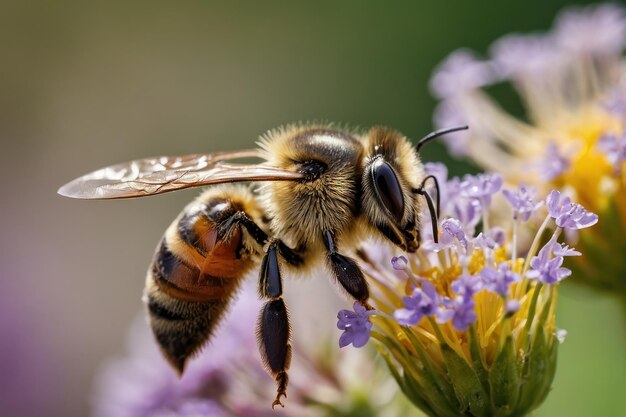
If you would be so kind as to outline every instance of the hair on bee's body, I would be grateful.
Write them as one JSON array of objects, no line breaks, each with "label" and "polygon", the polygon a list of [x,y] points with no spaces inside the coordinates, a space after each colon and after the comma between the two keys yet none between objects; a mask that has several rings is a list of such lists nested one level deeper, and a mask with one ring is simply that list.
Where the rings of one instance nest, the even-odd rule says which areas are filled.
[{"label": "hair on bee's body", "polygon": [[[400,132],[384,127],[375,127],[363,132],[320,123],[291,125],[270,131],[259,139],[259,149],[169,157],[148,158],[110,166],[83,176],[61,187],[59,193],[70,197],[96,199],[142,197],[195,186],[242,182],[256,182],[261,184],[255,189],[228,184],[213,186],[186,207],[168,228],[157,249],[147,275],[144,298],[153,333],[165,357],[179,372],[183,371],[186,361],[207,343],[248,271],[259,266],[258,292],[265,303],[259,315],[257,330],[259,349],[264,365],[276,381],[277,393],[272,406],[282,405],[281,399],[286,396],[291,353],[289,315],[283,297],[281,269],[287,267],[292,274],[310,274],[315,265],[322,264],[345,292],[368,309],[369,286],[356,261],[342,253],[355,248],[366,237],[385,238],[403,250],[415,252],[420,244],[420,216],[425,198],[431,213],[433,236],[437,240],[437,211],[423,184],[433,176],[426,177],[418,152],[421,146],[436,137],[465,127],[434,132],[421,140],[416,148]],[[262,158],[265,162],[254,164],[235,164],[227,161],[248,157]]]}]

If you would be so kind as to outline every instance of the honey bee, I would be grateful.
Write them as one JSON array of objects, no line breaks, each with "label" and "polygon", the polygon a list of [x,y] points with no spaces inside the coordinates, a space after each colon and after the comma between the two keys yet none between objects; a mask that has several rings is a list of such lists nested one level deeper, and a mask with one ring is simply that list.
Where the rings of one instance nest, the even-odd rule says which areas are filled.
[{"label": "honey bee", "polygon": [[[59,189],[60,195],[85,199],[111,199],[141,197],[192,187],[219,184],[209,188],[183,210],[169,227],[157,248],[147,275],[144,299],[153,333],[165,357],[180,374],[184,371],[186,361],[207,343],[246,274],[254,268],[259,268],[259,296],[266,300],[258,318],[257,337],[262,361],[277,383],[277,394],[272,406],[282,405],[281,398],[286,396],[291,355],[289,314],[282,296],[283,272],[301,274],[322,263],[347,294],[369,309],[368,284],[356,261],[342,253],[342,249],[356,248],[366,237],[379,236],[408,252],[415,252],[420,244],[420,216],[424,198],[430,211],[434,238],[437,240],[438,186],[434,177],[425,175],[418,151],[424,144],[441,135],[468,128],[464,126],[436,131],[421,139],[415,147],[402,133],[383,127],[374,127],[365,132],[350,131],[323,124],[297,124],[273,130],[261,137],[258,149],[174,157],[146,158],[103,168],[74,180]],[[436,205],[425,189],[428,180],[433,180],[437,191]],[[250,164],[228,162],[249,157],[261,158],[263,162]],[[252,182],[249,186],[230,184],[237,182]]]}]

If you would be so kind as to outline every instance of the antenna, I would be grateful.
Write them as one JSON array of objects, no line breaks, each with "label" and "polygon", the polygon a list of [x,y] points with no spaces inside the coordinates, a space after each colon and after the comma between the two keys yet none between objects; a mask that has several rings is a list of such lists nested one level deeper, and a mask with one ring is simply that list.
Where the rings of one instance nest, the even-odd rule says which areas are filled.
[{"label": "antenna", "polygon": [[462,130],[466,130],[469,128],[466,124],[462,126],[459,126],[451,128],[442,129],[432,132],[426,136],[419,140],[416,146],[416,150],[419,152],[424,145],[437,138],[448,133],[454,132]]}]

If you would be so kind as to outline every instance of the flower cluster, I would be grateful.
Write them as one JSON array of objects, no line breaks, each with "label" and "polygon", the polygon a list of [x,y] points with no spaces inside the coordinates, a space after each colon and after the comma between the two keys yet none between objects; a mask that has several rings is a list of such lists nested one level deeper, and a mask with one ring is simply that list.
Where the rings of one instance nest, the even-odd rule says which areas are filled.
[{"label": "flower cluster", "polygon": [[[434,118],[439,127],[469,123],[470,130],[456,135],[447,142],[452,153],[470,158],[486,169],[501,173],[508,184],[532,184],[545,194],[552,189],[566,190],[575,200],[602,216],[602,226],[582,233],[569,233],[568,238],[579,237],[578,245],[587,255],[567,263],[586,283],[620,294],[626,300],[626,258],[607,256],[609,247],[614,254],[626,251],[626,170],[626,90],[623,51],[626,44],[626,10],[620,6],[607,4],[566,9],[557,17],[551,32],[506,36],[493,43],[485,59],[466,49],[453,52],[434,73],[431,82],[432,93],[440,100]],[[487,91],[491,86],[507,82],[516,90],[526,111],[524,119],[507,113]]]},{"label": "flower cluster", "polygon": [[[555,327],[555,310],[558,283],[572,273],[563,264],[564,257],[581,255],[558,240],[563,231],[584,229],[596,223],[599,217],[554,190],[541,202],[534,201],[535,190],[528,187],[502,190],[502,178],[491,173],[447,180],[444,166],[429,163],[426,173],[438,176],[442,195],[446,193],[438,244],[425,241],[416,253],[391,256],[390,249],[372,243],[359,252],[363,266],[373,286],[372,302],[376,310],[369,312],[355,303],[355,311],[340,311],[338,327],[345,331],[341,338],[341,347],[351,342],[358,348],[369,338],[373,338],[402,390],[415,405],[430,416],[473,415],[524,415],[537,407],[546,398],[555,372],[557,345],[563,334]],[[518,224],[536,228],[536,233],[524,257],[517,257]],[[489,208],[496,199],[510,203],[511,217],[498,225]],[[542,212],[547,212],[542,223],[536,218]],[[553,229],[546,243],[543,235]],[[462,213],[463,220],[452,216]]]}]

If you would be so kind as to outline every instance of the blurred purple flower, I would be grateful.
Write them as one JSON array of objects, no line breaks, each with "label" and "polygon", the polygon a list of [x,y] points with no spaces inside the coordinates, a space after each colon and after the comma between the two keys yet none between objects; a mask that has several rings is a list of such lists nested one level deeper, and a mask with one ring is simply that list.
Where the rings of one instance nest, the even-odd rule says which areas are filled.
[{"label": "blurred purple flower", "polygon": [[534,197],[536,193],[536,189],[532,187],[527,187],[524,185],[520,185],[516,191],[506,189],[502,191],[503,195],[513,208],[514,218],[516,220],[521,218],[523,221],[527,221],[538,207],[542,204],[534,202]]},{"label": "blurred purple flower", "polygon": [[[461,110],[461,106],[452,99],[441,100],[434,111],[433,118],[434,125],[440,128],[453,126],[468,125],[467,119]],[[442,140],[446,145],[453,156],[460,157],[467,155],[471,137],[468,131],[458,131],[453,135],[443,135]]]},{"label": "blurred purple flower", "polygon": [[436,314],[438,310],[438,306],[440,302],[440,298],[434,286],[428,280],[421,280],[421,288],[415,288],[411,296],[407,296],[403,297],[404,308],[394,311],[394,317],[397,322],[403,325],[417,325],[424,316],[431,316]]},{"label": "blurred purple flower", "polygon": [[490,229],[490,235],[498,246],[503,247],[507,238],[507,234],[505,230],[501,227],[496,226]]},{"label": "blurred purple flower", "polygon": [[546,203],[551,217],[553,217],[556,221],[557,226],[568,229],[582,229],[594,225],[598,220],[598,216],[595,214],[588,211],[578,203],[572,203],[570,198],[566,196],[561,199],[561,193],[553,189],[546,199]]},{"label": "blurred purple flower", "polygon": [[[93,412],[93,417],[165,417],[226,416],[230,417],[245,416],[270,416],[268,401],[273,393],[273,385],[259,362],[258,355],[250,353],[257,351],[254,328],[260,304],[254,288],[251,284],[242,292],[232,308],[233,312],[213,339],[220,342],[209,345],[205,352],[190,362],[183,376],[180,379],[161,356],[143,316],[134,323],[130,332],[130,356],[107,363],[96,381]],[[243,387],[237,377],[244,370],[248,382],[268,387],[266,391],[256,388],[252,391]]]},{"label": "blurred purple flower", "polygon": [[467,274],[462,274],[461,276],[451,283],[451,289],[458,295],[472,295],[479,291],[483,288],[483,283],[479,277],[479,276]]},{"label": "blurred purple flower", "polygon": [[559,45],[574,52],[586,54],[605,55],[620,54],[626,43],[626,13],[622,8],[611,4],[583,7],[573,7],[560,13],[555,22],[554,36]]},{"label": "blurred purple flower", "polygon": [[498,243],[492,238],[488,236],[481,232],[476,237],[471,240],[475,247],[482,249],[483,251],[489,249],[494,249],[497,245]]},{"label": "blurred purple flower", "polygon": [[461,94],[469,90],[475,89],[491,83],[494,79],[493,72],[488,63],[478,60],[472,51],[461,49],[451,54],[437,67],[431,80],[431,90],[436,97],[441,98],[445,98]]},{"label": "blurred purple flower", "polygon": [[626,117],[626,95],[623,89],[615,87],[609,94],[607,98],[602,102],[600,103],[601,107],[610,113],[616,116],[621,117]]},{"label": "blurred purple flower", "polygon": [[474,199],[479,201],[483,210],[486,210],[490,205],[492,195],[499,191],[503,183],[503,178],[498,174],[489,173],[487,174],[479,174],[475,176],[469,175],[464,176],[461,185],[461,194],[469,198]]},{"label": "blurred purple flower", "polygon": [[496,41],[490,49],[490,54],[501,78],[518,78],[529,77],[535,79],[545,76],[546,72],[551,71],[563,65],[561,56],[552,39],[544,35],[534,34],[530,35],[508,35]]},{"label": "blurred purple flower", "polygon": [[353,305],[354,311],[346,310],[340,310],[337,316],[338,320],[337,324],[337,328],[344,331],[340,337],[339,342],[340,349],[350,344],[357,348],[365,346],[369,340],[372,324],[369,320],[369,316],[375,313],[374,311],[368,310],[357,301],[355,301]]},{"label": "blurred purple flower", "polygon": [[556,142],[552,141],[547,144],[545,155],[542,155],[541,159],[536,163],[534,167],[538,172],[541,178],[546,181],[549,181],[557,177],[570,168],[570,160],[565,155],[561,153]]},{"label": "blurred purple flower", "polygon": [[597,147],[607,158],[609,162],[613,165],[615,172],[619,173],[624,162],[626,162],[626,134],[618,135],[614,134],[607,134],[600,137],[597,143]]},{"label": "blurred purple flower", "polygon": [[519,300],[515,299],[508,299],[505,304],[505,310],[506,312],[511,314],[517,312],[521,306]]},{"label": "blurred purple flower", "polygon": [[393,269],[399,271],[403,270],[407,267],[408,263],[408,261],[406,257],[402,256],[393,256],[391,260],[391,264]]},{"label": "blurred purple flower", "polygon": [[506,262],[501,262],[498,266],[497,270],[490,267],[485,268],[480,272],[480,276],[483,282],[484,288],[503,297],[507,297],[510,285],[515,282],[519,281],[522,278],[516,273],[511,270],[511,265]]}]

